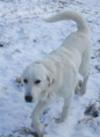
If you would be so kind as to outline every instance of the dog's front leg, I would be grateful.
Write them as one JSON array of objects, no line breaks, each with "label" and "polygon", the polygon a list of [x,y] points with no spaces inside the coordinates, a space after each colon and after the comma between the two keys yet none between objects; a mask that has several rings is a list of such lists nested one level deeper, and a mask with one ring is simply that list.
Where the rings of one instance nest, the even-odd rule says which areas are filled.
[{"label": "dog's front leg", "polygon": [[70,104],[70,100],[71,102],[70,98],[64,98],[64,104],[62,112],[60,117],[56,119],[56,123],[61,123],[65,121],[68,115]]},{"label": "dog's front leg", "polygon": [[43,111],[47,105],[47,101],[41,100],[40,100],[36,106],[33,112],[32,113],[32,127],[34,127],[39,137],[42,137],[43,135],[44,129],[41,123],[40,122],[40,117]]}]

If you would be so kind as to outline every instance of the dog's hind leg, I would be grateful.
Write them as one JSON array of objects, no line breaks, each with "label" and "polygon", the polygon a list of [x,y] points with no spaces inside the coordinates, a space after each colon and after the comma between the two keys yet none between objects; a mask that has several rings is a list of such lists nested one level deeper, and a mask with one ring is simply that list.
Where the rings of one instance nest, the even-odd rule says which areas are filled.
[{"label": "dog's hind leg", "polygon": [[78,82],[78,84],[75,89],[75,94],[82,95],[84,95],[86,92],[86,88],[88,79],[88,75],[85,79],[84,77],[84,80]]},{"label": "dog's hind leg", "polygon": [[82,76],[83,77],[83,81],[81,85],[80,92],[81,96],[82,95],[86,93],[86,88],[89,75],[90,67],[90,54],[88,49],[86,52],[84,52],[81,65],[80,66],[79,72]]},{"label": "dog's hind leg", "polygon": [[80,90],[80,94],[83,95],[86,93],[87,82],[88,80],[88,76],[84,78],[84,80],[81,85]]}]

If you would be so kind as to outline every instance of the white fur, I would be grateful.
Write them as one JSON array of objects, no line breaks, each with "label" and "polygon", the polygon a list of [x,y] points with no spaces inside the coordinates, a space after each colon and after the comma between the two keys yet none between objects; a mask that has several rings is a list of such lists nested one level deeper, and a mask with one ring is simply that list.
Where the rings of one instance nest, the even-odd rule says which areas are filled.
[{"label": "white fur", "polygon": [[[60,118],[55,121],[59,122],[63,122],[65,119],[68,113],[68,107],[69,109],[71,99],[75,91],[76,90],[80,80],[79,75],[80,75],[82,79],[81,81],[82,85],[80,91],[81,94],[84,94],[86,89],[86,85],[89,73],[89,69],[90,51],[90,45],[89,30],[86,22],[83,17],[79,14],[75,12],[71,11],[66,11],[48,18],[49,19],[44,19],[49,22],[53,22],[61,20],[72,20],[76,22],[78,30],[67,37],[64,41],[61,47],[55,51],[51,53],[45,58],[36,62],[34,62],[25,69],[23,73],[23,79],[27,79],[29,81],[28,82],[25,86],[25,96],[28,95],[32,96],[34,100],[38,101],[37,105],[32,114],[32,124],[35,128],[37,132],[40,137],[43,135],[43,128],[39,120],[40,116],[43,111],[47,106],[50,100],[54,93],[59,96],[62,96],[64,99],[64,105],[62,114]],[[35,84],[34,82],[38,79],[42,81],[38,84]]]}]

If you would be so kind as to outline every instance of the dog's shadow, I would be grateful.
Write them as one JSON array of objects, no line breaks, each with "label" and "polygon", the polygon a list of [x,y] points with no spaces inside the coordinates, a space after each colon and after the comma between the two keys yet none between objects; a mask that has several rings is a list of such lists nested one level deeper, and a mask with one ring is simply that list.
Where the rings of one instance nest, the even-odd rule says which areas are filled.
[{"label": "dog's shadow", "polygon": [[[23,127],[20,129],[12,131],[12,133],[11,133],[7,136],[5,137],[39,137],[37,133],[33,131],[32,130],[32,129],[25,127]],[[3,135],[3,137],[4,137],[4,136]]]}]

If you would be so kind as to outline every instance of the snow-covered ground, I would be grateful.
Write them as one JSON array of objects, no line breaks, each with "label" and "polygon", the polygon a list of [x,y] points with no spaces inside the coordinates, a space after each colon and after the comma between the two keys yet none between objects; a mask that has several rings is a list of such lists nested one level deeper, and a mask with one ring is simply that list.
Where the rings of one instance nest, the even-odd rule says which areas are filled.
[{"label": "snow-covered ground", "polygon": [[[53,104],[51,104],[48,113],[42,118],[44,122],[48,123],[47,131],[46,137],[100,137],[100,75],[100,0],[38,0],[0,0],[0,137],[32,137],[30,125],[31,118],[30,117],[34,104],[29,104],[25,103],[24,98],[24,93],[22,87],[16,83],[16,77],[20,75],[26,66],[33,61],[43,57],[50,52],[60,46],[64,38],[74,30],[75,30],[75,25],[71,22],[62,22],[51,24],[45,23],[41,18],[41,16],[61,11],[65,9],[70,9],[78,11],[82,13],[88,21],[91,31],[91,64],[90,77],[88,83],[87,89],[87,93],[83,97],[79,97],[75,96],[73,100],[71,110],[72,110],[68,119],[64,124],[56,125],[52,118],[58,115],[62,107],[62,101],[57,101]],[[98,113],[97,117],[95,116],[94,112]],[[92,104],[92,109],[88,110],[91,106]]]}]

